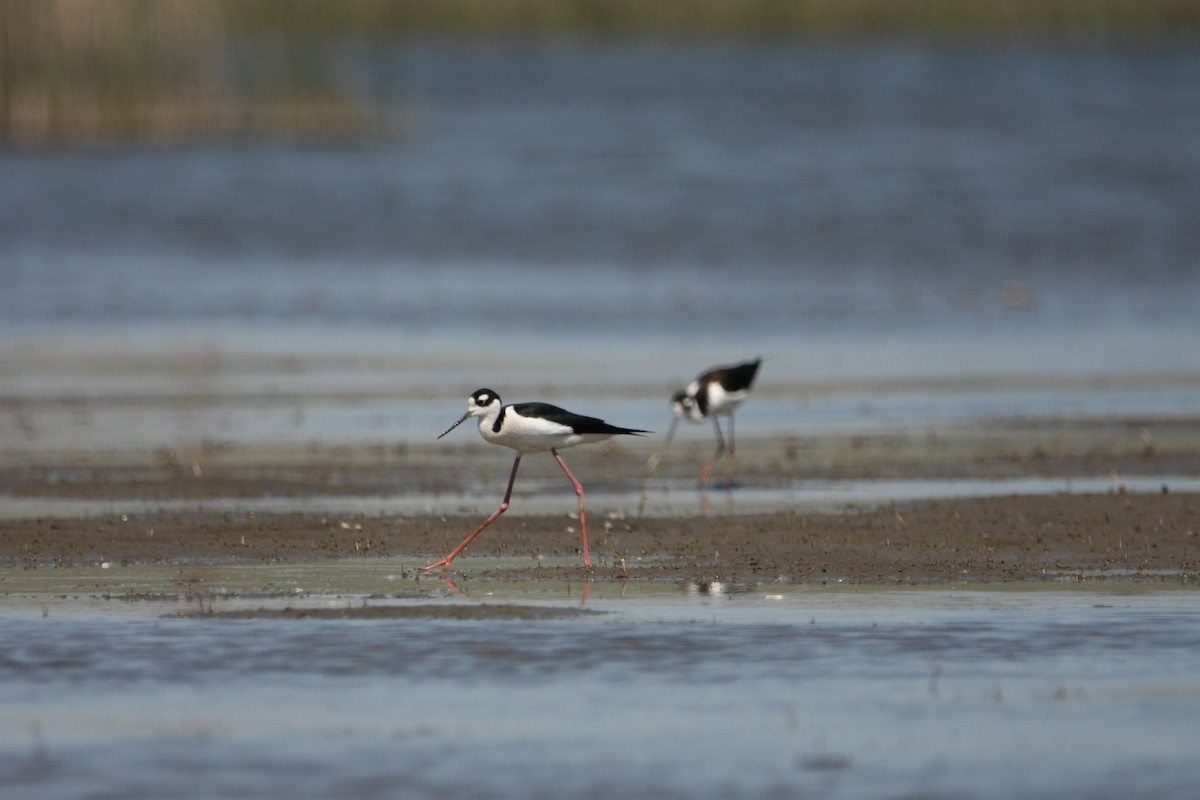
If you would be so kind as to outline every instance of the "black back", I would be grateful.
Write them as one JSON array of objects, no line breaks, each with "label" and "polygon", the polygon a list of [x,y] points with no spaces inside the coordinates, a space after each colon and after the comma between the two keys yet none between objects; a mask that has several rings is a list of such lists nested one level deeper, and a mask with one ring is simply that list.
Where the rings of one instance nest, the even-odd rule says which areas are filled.
[{"label": "black back", "polygon": [[746,390],[750,388],[754,381],[762,359],[758,359],[733,365],[718,367],[707,372],[699,378],[702,383],[706,381],[719,383],[727,392]]},{"label": "black back", "polygon": [[649,432],[644,430],[632,429],[611,425],[597,418],[579,415],[548,403],[538,402],[516,403],[510,406],[516,413],[524,417],[540,417],[571,428],[575,433],[586,434],[640,434]]}]

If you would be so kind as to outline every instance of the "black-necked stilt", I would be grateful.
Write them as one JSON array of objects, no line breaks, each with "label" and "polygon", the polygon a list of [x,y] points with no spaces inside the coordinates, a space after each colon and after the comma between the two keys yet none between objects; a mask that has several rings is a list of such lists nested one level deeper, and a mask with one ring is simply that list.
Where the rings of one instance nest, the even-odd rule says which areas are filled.
[{"label": "black-necked stilt", "polygon": [[[732,486],[735,450],[733,412],[748,396],[762,360],[758,358],[752,361],[712,368],[701,374],[686,387],[672,394],[670,404],[674,417],[664,442],[664,448],[670,444],[680,419],[699,424],[706,419],[712,420],[718,444],[717,449],[701,469],[699,480],[702,487],[707,484],[711,470],[722,455],[727,451],[727,485]],[[719,415],[728,417],[729,444],[727,448],[718,419]],[[649,472],[657,466],[659,455],[655,454],[650,460]]]},{"label": "black-necked stilt", "polygon": [[470,417],[479,417],[479,432],[486,441],[511,448],[517,451],[504,498],[498,509],[443,559],[426,566],[422,570],[431,570],[441,567],[448,569],[451,563],[469,544],[478,535],[507,510],[521,458],[526,453],[549,451],[569,478],[578,498],[584,565],[590,567],[583,488],[558,453],[557,449],[606,440],[615,435],[649,433],[642,430],[614,426],[596,418],[579,415],[547,403],[533,402],[505,405],[494,391],[482,387],[468,398],[468,409],[461,418],[437,438],[441,438]]}]

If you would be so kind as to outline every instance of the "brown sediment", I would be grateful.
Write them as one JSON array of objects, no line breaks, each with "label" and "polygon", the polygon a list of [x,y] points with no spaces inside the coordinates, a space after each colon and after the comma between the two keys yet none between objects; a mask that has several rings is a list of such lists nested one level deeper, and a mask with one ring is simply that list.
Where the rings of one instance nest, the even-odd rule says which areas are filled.
[{"label": "brown sediment", "polygon": [[[903,585],[1101,578],[1192,583],[1200,572],[1200,494],[1111,492],[924,501],[863,510],[651,518],[597,516],[590,526],[594,578],[665,580]],[[91,518],[0,519],[0,565],[19,568],[47,568],[108,562],[121,564],[304,562],[331,559],[389,557],[412,561],[412,569],[446,553],[476,524],[473,517],[185,512]],[[453,565],[461,575],[518,580],[525,576],[578,578],[590,574],[581,566],[556,566],[578,559],[577,522],[564,516],[521,516],[509,513],[483,535]]]}]

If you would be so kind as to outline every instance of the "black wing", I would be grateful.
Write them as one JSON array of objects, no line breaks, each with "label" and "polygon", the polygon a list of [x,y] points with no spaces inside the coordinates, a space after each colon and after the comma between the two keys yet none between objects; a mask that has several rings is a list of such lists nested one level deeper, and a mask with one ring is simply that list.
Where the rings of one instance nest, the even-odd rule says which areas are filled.
[{"label": "black wing", "polygon": [[754,381],[762,359],[758,358],[752,361],[715,368],[707,372],[698,379],[702,383],[708,381],[717,382],[728,392],[748,390]]},{"label": "black wing", "polygon": [[516,413],[524,417],[539,417],[571,428],[574,432],[584,434],[640,434],[650,432],[644,430],[627,428],[611,425],[598,418],[579,415],[548,403],[536,402],[517,403],[511,406]]}]

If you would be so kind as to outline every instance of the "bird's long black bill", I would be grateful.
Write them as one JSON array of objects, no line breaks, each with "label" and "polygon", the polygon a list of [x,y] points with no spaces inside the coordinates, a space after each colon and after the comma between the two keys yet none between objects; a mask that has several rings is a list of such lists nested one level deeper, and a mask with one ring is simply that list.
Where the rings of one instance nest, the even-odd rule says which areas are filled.
[{"label": "bird's long black bill", "polygon": [[675,417],[672,421],[663,443],[662,447],[665,448],[671,443],[680,419],[679,417]]},{"label": "bird's long black bill", "polygon": [[436,438],[439,439],[443,437],[449,433],[459,425],[465,421],[471,416],[469,412],[463,415],[462,417]]}]

